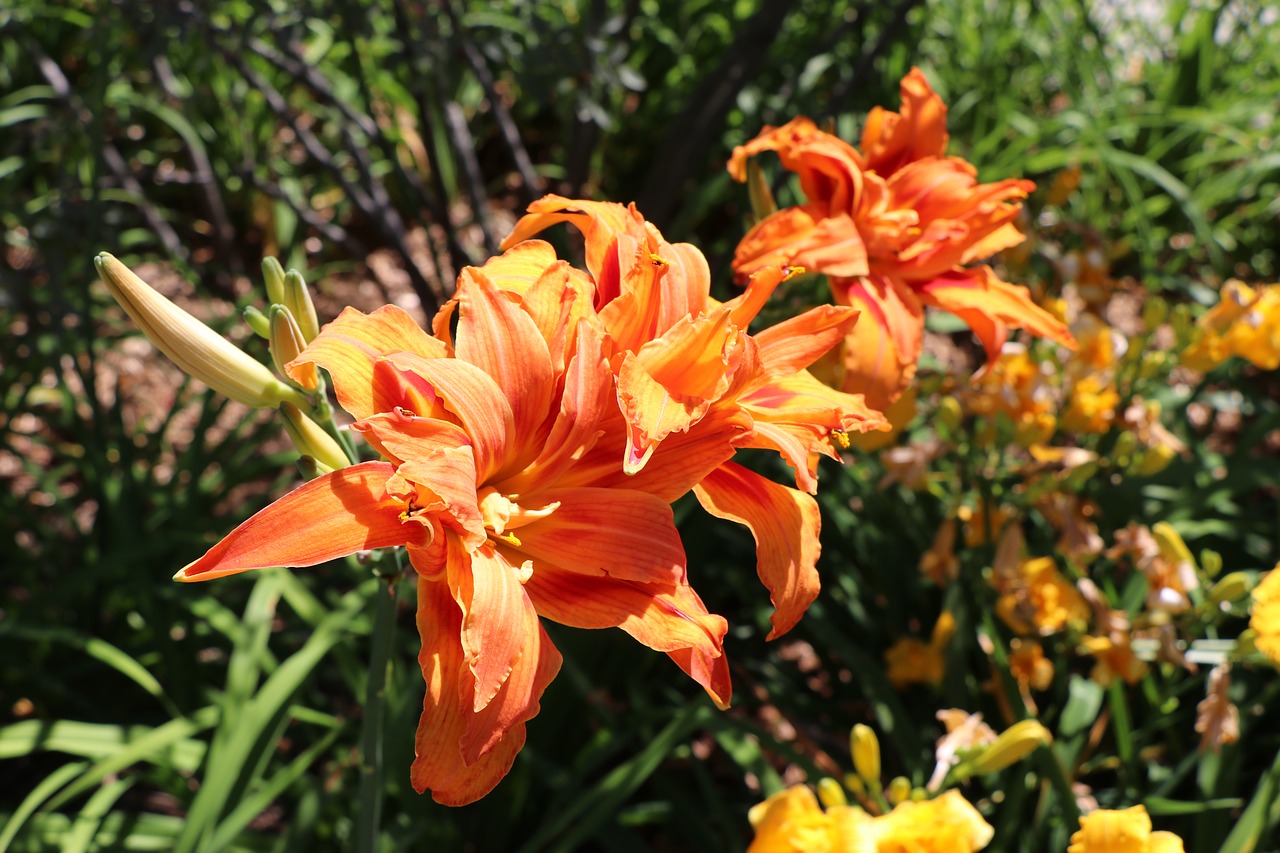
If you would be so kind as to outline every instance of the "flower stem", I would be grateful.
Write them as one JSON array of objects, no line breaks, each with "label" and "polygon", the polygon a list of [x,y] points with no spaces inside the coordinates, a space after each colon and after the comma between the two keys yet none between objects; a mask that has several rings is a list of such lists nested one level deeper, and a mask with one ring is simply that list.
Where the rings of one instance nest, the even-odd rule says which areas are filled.
[{"label": "flower stem", "polygon": [[[357,819],[355,849],[361,853],[373,853],[379,849],[380,830],[383,796],[383,732],[385,721],[385,699],[391,664],[396,606],[396,583],[400,575],[397,570],[376,593],[374,603],[374,624],[370,662],[365,699],[360,753],[359,808]],[[395,557],[398,569],[399,553]]]}]

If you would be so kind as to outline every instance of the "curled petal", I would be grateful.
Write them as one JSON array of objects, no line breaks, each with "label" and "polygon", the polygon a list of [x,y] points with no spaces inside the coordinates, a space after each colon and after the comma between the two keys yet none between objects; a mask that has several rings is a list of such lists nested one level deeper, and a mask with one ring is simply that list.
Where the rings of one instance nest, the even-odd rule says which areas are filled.
[{"label": "curled petal", "polygon": [[740,279],[765,268],[787,265],[801,266],[810,271],[846,277],[864,276],[869,272],[867,249],[854,220],[844,211],[828,215],[823,205],[812,204],[802,207],[783,208],[758,222],[743,238],[735,251],[732,268]]},{"label": "curled petal", "polygon": [[298,487],[238,526],[203,556],[180,570],[174,579],[184,581],[205,580],[259,568],[279,566],[306,567],[365,550],[402,545],[426,546],[431,536],[429,529],[418,523],[402,520],[405,502],[387,494],[386,484],[394,474],[394,467],[384,462],[368,462],[334,471]]},{"label": "curled petal", "polygon": [[542,616],[570,626],[589,629],[620,627],[645,646],[668,654],[680,667],[704,688],[720,708],[727,708],[731,694],[730,676],[723,652],[723,640],[728,624],[722,617],[708,613],[698,596],[686,585],[651,584],[587,576],[540,562],[525,587]]},{"label": "curled petal", "polygon": [[798,117],[779,128],[767,127],[753,140],[734,149],[728,168],[736,180],[743,181],[746,177],[745,163],[747,158],[768,151],[777,151],[784,168],[797,173],[803,191],[810,202],[820,206],[824,215],[837,215],[855,210],[862,190],[863,170],[861,157],[852,146],[835,136],[822,131],[808,118]]},{"label": "curled petal", "polygon": [[872,276],[867,278],[847,281],[833,278],[832,286],[838,303],[858,308],[863,313],[844,342],[842,354],[842,391],[864,394],[867,405],[882,412],[898,397],[914,375],[923,344],[923,308],[909,288],[894,279]]},{"label": "curled petal", "polygon": [[761,580],[769,590],[775,610],[770,622],[774,625],[767,639],[773,639],[789,631],[798,621],[818,594],[820,586],[816,565],[819,554],[820,517],[817,503],[810,495],[773,482],[729,461],[701,481],[694,491],[700,503],[710,514],[746,525],[757,542],[757,571]]},{"label": "curled petal", "polygon": [[1001,281],[988,266],[953,270],[917,287],[922,303],[956,314],[970,326],[986,350],[989,363],[994,362],[999,356],[1007,335],[1007,328],[1023,328],[1036,336],[1049,338],[1070,347],[1076,346],[1074,339],[1065,325],[1033,302],[1027,288]]},{"label": "curled petal", "polygon": [[328,371],[333,381],[335,392],[342,407],[356,418],[362,418],[383,410],[376,407],[374,396],[374,367],[379,358],[394,352],[408,352],[427,359],[442,358],[448,354],[444,344],[427,334],[408,313],[397,307],[388,305],[368,315],[348,306],[334,321],[325,326],[320,333],[293,362],[286,366],[287,371],[297,379],[302,375],[303,365],[314,364]]},{"label": "curled petal", "polygon": [[[508,772],[526,739],[526,721],[538,713],[540,696],[560,668],[561,656],[539,625],[537,643],[525,649],[519,670],[510,676],[486,709],[509,709],[505,696],[506,690],[525,697],[523,710],[481,726],[473,709],[475,686],[461,640],[463,615],[446,584],[420,578],[417,622],[422,641],[419,661],[427,687],[417,733],[411,782],[418,793],[430,790],[435,801],[452,806],[469,804],[488,794]],[[475,746],[483,743],[483,752]],[[470,761],[464,751],[474,756]]]},{"label": "curled petal", "polygon": [[944,155],[949,139],[946,124],[947,109],[941,98],[934,92],[920,69],[913,67],[900,83],[902,105],[898,114],[875,106],[868,115],[860,143],[866,168],[887,177],[906,164],[927,157]]},{"label": "curled petal", "polygon": [[753,336],[759,348],[759,356],[762,368],[769,376],[781,376],[805,369],[838,344],[851,331],[861,312],[855,307],[843,306],[818,306],[798,316],[770,326]]}]

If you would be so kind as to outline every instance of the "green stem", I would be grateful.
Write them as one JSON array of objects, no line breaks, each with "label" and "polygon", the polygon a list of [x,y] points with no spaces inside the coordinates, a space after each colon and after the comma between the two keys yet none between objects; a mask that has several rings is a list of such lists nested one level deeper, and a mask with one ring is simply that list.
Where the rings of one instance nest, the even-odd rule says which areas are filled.
[{"label": "green stem", "polygon": [[359,809],[357,820],[355,849],[361,853],[373,853],[379,849],[381,819],[383,799],[383,732],[385,721],[385,698],[391,663],[395,621],[397,572],[375,596],[374,625],[370,663],[365,700],[360,752]]}]

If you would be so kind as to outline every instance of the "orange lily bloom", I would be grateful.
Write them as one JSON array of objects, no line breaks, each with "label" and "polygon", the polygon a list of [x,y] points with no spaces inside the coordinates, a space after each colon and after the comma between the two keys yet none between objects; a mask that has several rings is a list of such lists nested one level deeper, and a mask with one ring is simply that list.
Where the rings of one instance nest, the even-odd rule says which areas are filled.
[{"label": "orange lily bloom", "polygon": [[[758,574],[770,592],[775,609],[771,639],[793,627],[820,589],[816,568],[820,519],[815,499],[818,455],[836,458],[845,433],[887,428],[883,416],[867,407],[861,395],[844,394],[820,383],[805,368],[846,337],[859,315],[849,307],[824,306],[753,336],[746,329],[778,284],[791,273],[779,265],[756,270],[743,294],[723,305],[710,297],[710,271],[702,252],[688,244],[671,244],[632,206],[548,196],[534,202],[502,245],[530,262],[524,274],[498,284],[518,294],[558,262],[549,244],[529,238],[555,223],[568,222],[584,234],[586,262],[593,288],[592,304],[608,337],[608,359],[616,377],[618,406],[625,425],[625,447],[618,447],[621,433],[603,439],[584,463],[615,471],[620,455],[623,473],[643,479],[651,456],[659,446],[719,448],[720,462],[700,477],[693,492],[710,514],[748,525],[757,541]],[[797,489],[777,484],[730,461],[737,446],[777,450],[795,470]],[[742,428],[727,445],[719,438],[727,421],[741,421]]]},{"label": "orange lily bloom", "polygon": [[859,307],[867,317],[855,326],[843,344],[840,388],[864,392],[868,404],[882,410],[899,397],[914,375],[922,347],[925,306],[949,311],[965,321],[984,345],[990,362],[996,360],[1011,328],[1024,328],[1033,334],[1074,345],[1064,324],[1033,303],[1027,289],[1000,280],[989,266],[969,264],[1024,241],[1014,222],[1024,197],[1035,187],[1030,181],[1010,179],[988,184],[978,184],[974,167],[960,158],[947,157],[946,107],[917,68],[900,83],[903,105],[899,114],[878,107],[868,115],[860,150],[818,129],[810,119],[799,117],[779,128],[767,127],[752,142],[736,147],[727,168],[737,180],[746,180],[746,160],[765,151],[776,151],[784,167],[797,173],[808,203],[776,211],[756,224],[737,246],[733,266],[740,279],[778,263],[799,264],[829,276],[836,304]]},{"label": "orange lily bloom", "polygon": [[[309,566],[366,549],[405,546],[418,578],[419,660],[427,686],[411,775],[413,786],[447,805],[461,805],[483,797],[508,772],[525,739],[526,722],[538,713],[541,694],[560,668],[561,657],[541,626],[539,616],[579,628],[620,627],[644,644],[666,653],[724,708],[732,690],[722,646],[727,622],[708,611],[686,580],[686,560],[667,496],[685,492],[721,462],[714,454],[703,460],[662,454],[645,490],[598,470],[577,470],[601,436],[620,429],[601,329],[589,314],[570,320],[581,281],[562,263],[513,300],[489,279],[520,269],[519,257],[506,256],[463,272],[443,325],[456,314],[454,334],[429,336],[403,311],[390,305],[368,315],[348,307],[287,368],[295,373],[319,366],[329,372],[339,403],[356,418],[354,426],[384,458],[332,472],[305,484],[249,519],[176,576],[192,582],[275,565]],[[722,445],[742,426],[722,419]]]}]

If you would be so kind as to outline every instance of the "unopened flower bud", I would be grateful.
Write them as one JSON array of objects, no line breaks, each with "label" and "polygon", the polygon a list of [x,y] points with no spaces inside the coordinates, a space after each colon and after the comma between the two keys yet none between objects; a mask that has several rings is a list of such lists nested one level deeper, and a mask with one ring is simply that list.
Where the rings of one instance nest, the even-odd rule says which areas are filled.
[{"label": "unopened flower bud", "polygon": [[853,773],[845,774],[844,780],[844,784],[846,788],[857,796],[864,796],[867,792],[867,787],[861,778]]},{"label": "unopened flower bud", "polygon": [[303,336],[290,310],[284,306],[276,304],[270,307],[270,351],[277,370],[286,376],[290,375],[306,390],[315,391],[318,384],[318,378],[315,366],[309,363],[301,365],[291,374],[285,370],[285,366],[297,358],[305,347]]},{"label": "unopened flower bud", "polygon": [[265,340],[270,340],[270,321],[265,313],[253,306],[246,306],[242,313],[242,317],[251,330],[259,337]]},{"label": "unopened flower bud", "polygon": [[296,270],[291,269],[284,276],[284,305],[289,308],[297,322],[305,342],[309,344],[319,333],[319,325],[317,313],[308,288],[302,274]]},{"label": "unopened flower bud", "polygon": [[1150,528],[1159,548],[1162,558],[1174,564],[1186,563],[1195,568],[1196,563],[1189,549],[1176,529],[1166,522],[1158,522]]},{"label": "unopened flower bud", "polygon": [[335,439],[331,436],[317,423],[293,405],[286,403],[280,406],[286,430],[299,453],[314,459],[321,473],[326,473],[343,468],[350,464],[345,452]]},{"label": "unopened flower bud", "polygon": [[262,267],[266,288],[268,305],[277,304],[286,305],[284,281],[285,272],[278,260],[274,257],[265,257],[262,262]]},{"label": "unopened flower bud", "polygon": [[1238,571],[1229,573],[1218,580],[1211,588],[1209,594],[1209,600],[1215,606],[1238,601],[1244,598],[1251,586],[1250,577],[1248,573]]},{"label": "unopened flower bud", "polygon": [[1171,462],[1176,455],[1173,449],[1166,445],[1156,445],[1138,454],[1130,468],[1128,473],[1139,476],[1151,476],[1165,469]]},{"label": "unopened flower bud", "polygon": [[95,266],[111,294],[152,343],[185,372],[226,396],[252,407],[275,406],[287,401],[305,405],[306,401],[301,392],[280,380],[266,367],[153,289],[112,255],[103,252],[95,258]]},{"label": "unopened flower bud", "polygon": [[836,807],[847,806],[848,802],[842,787],[835,779],[828,777],[820,778],[817,784],[817,792],[820,802],[828,809]]},{"label": "unopened flower bud", "polygon": [[1169,313],[1169,303],[1159,296],[1149,296],[1143,306],[1142,317],[1146,331],[1151,332],[1165,322]]},{"label": "unopened flower bud", "polygon": [[960,428],[963,418],[962,408],[958,400],[953,396],[948,395],[939,400],[937,415],[939,422],[950,430],[954,431]]},{"label": "unopened flower bud", "polygon": [[901,775],[891,780],[886,790],[886,798],[891,805],[896,805],[909,799],[911,795],[912,787],[910,781]]},{"label": "unopened flower bud", "polygon": [[1211,578],[1216,576],[1221,570],[1223,566],[1223,559],[1219,553],[1210,549],[1202,549],[1200,557],[1200,562],[1201,568],[1205,575]]},{"label": "unopened flower bud", "polygon": [[753,217],[757,221],[761,220],[775,212],[778,208],[769,184],[756,160],[752,159],[747,163],[747,184]]},{"label": "unopened flower bud", "polygon": [[880,746],[876,735],[870,727],[863,724],[857,724],[852,729],[850,738],[851,750],[855,771],[860,778],[871,786],[879,785],[881,769]]},{"label": "unopened flower bud", "polygon": [[1019,761],[1041,746],[1051,743],[1053,739],[1051,734],[1042,724],[1035,720],[1023,720],[1013,725],[1000,734],[994,742],[980,753],[967,761],[973,774],[986,774],[1000,771]]}]

